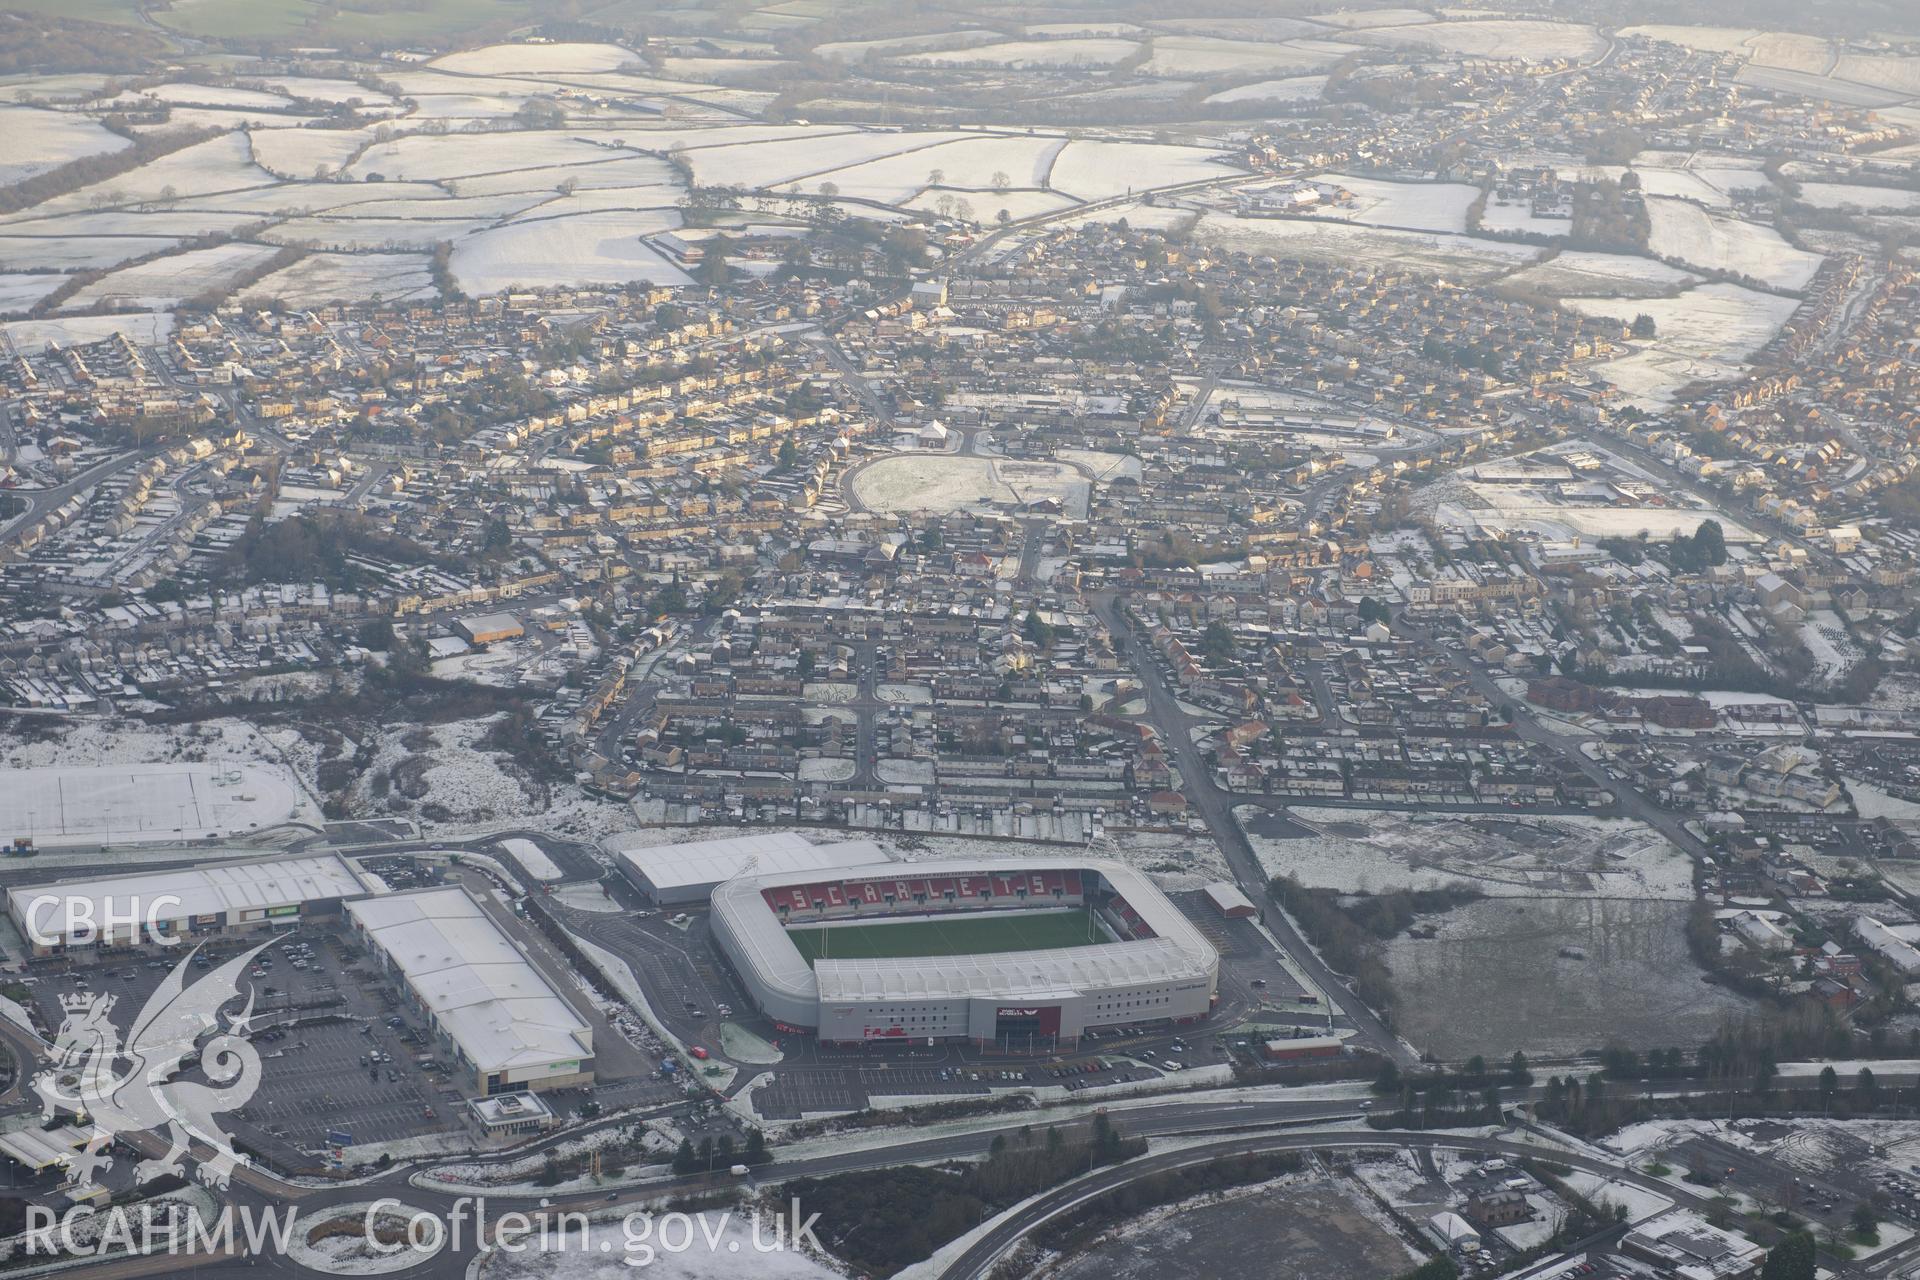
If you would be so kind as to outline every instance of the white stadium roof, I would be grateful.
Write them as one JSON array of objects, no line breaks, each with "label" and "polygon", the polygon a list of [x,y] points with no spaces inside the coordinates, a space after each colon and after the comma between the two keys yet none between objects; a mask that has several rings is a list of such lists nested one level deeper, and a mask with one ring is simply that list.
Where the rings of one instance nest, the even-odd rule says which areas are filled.
[{"label": "white stadium roof", "polygon": [[858,840],[816,844],[793,832],[778,832],[676,844],[629,846],[619,835],[606,840],[605,847],[640,872],[660,892],[727,881],[750,869],[757,875],[819,872],[886,861],[886,853],[870,840]]},{"label": "white stadium roof", "polygon": [[822,1002],[931,997],[983,997],[1036,1000],[1096,989],[1207,974],[1208,968],[1173,938],[1160,938],[1054,950],[885,959],[821,960],[813,970]]},{"label": "white stadium roof", "polygon": [[[43,936],[57,936],[70,916],[58,905],[65,900],[91,901],[94,921],[142,919],[170,920],[254,909],[260,910],[364,894],[369,890],[351,866],[337,854],[230,863],[203,867],[81,879],[9,889],[15,917]],[[166,898],[177,899],[178,905],[152,910]]]},{"label": "white stadium roof", "polygon": [[541,1066],[592,1056],[591,1029],[463,888],[445,887],[348,902],[346,909],[405,975],[407,983],[482,1073]]},{"label": "white stadium roof", "polygon": [[823,960],[810,968],[761,892],[814,881],[818,873],[758,875],[731,880],[715,891],[711,909],[726,922],[762,979],[798,999],[837,1002],[915,998],[997,997],[1031,999],[1164,979],[1210,975],[1218,954],[1188,919],[1137,870],[1115,861],[1070,858],[1050,861],[1035,859],[950,859],[902,864],[891,862],[835,869],[835,878],[896,877],[909,868],[912,877],[1072,870],[1098,872],[1155,932],[1155,938],[1062,949],[950,956]]}]

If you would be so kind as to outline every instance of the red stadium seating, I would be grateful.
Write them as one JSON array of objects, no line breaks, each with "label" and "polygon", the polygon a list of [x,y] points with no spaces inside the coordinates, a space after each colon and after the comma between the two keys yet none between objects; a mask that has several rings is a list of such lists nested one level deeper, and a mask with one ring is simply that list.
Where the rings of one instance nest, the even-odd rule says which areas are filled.
[{"label": "red stadium seating", "polygon": [[827,881],[763,890],[762,896],[768,907],[784,919],[804,919],[846,914],[923,914],[929,911],[1016,907],[1031,902],[1055,902],[1076,906],[1082,899],[1082,876],[1079,871],[1054,869],[1022,873],[1003,873]]}]

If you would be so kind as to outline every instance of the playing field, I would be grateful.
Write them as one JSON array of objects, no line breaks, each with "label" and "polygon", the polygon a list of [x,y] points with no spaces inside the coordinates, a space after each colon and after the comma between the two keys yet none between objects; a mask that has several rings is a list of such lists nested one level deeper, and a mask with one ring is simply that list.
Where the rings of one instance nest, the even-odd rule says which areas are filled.
[{"label": "playing field", "polygon": [[792,928],[787,933],[809,966],[821,959],[860,959],[956,955],[1058,949],[1103,943],[1111,940],[1085,909],[1077,908],[1029,914],[998,916],[992,914],[890,924],[868,923],[836,924],[828,928]]}]

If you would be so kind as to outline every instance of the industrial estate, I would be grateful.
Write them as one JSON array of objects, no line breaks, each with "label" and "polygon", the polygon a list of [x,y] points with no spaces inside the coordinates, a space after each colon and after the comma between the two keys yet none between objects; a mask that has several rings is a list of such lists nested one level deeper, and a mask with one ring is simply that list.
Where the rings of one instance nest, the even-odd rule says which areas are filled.
[{"label": "industrial estate", "polygon": [[80,1280],[398,1275],[428,1280],[1198,1279],[1242,1272],[1320,1280],[1897,1280],[1920,1275],[1920,11],[1902,1],[1564,0],[1415,7],[1362,0],[980,2],[547,0],[0,0],[0,1162],[0,1274]]}]

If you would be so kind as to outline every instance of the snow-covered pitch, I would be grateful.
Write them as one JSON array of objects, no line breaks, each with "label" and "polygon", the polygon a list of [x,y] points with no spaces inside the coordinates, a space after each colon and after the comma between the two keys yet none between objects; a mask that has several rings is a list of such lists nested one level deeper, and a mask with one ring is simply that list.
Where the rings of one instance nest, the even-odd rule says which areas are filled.
[{"label": "snow-covered pitch", "polygon": [[30,838],[39,847],[145,844],[230,837],[290,822],[316,823],[319,816],[284,766],[246,762],[210,762],[53,767],[0,771],[0,812],[9,824],[0,839]]}]

